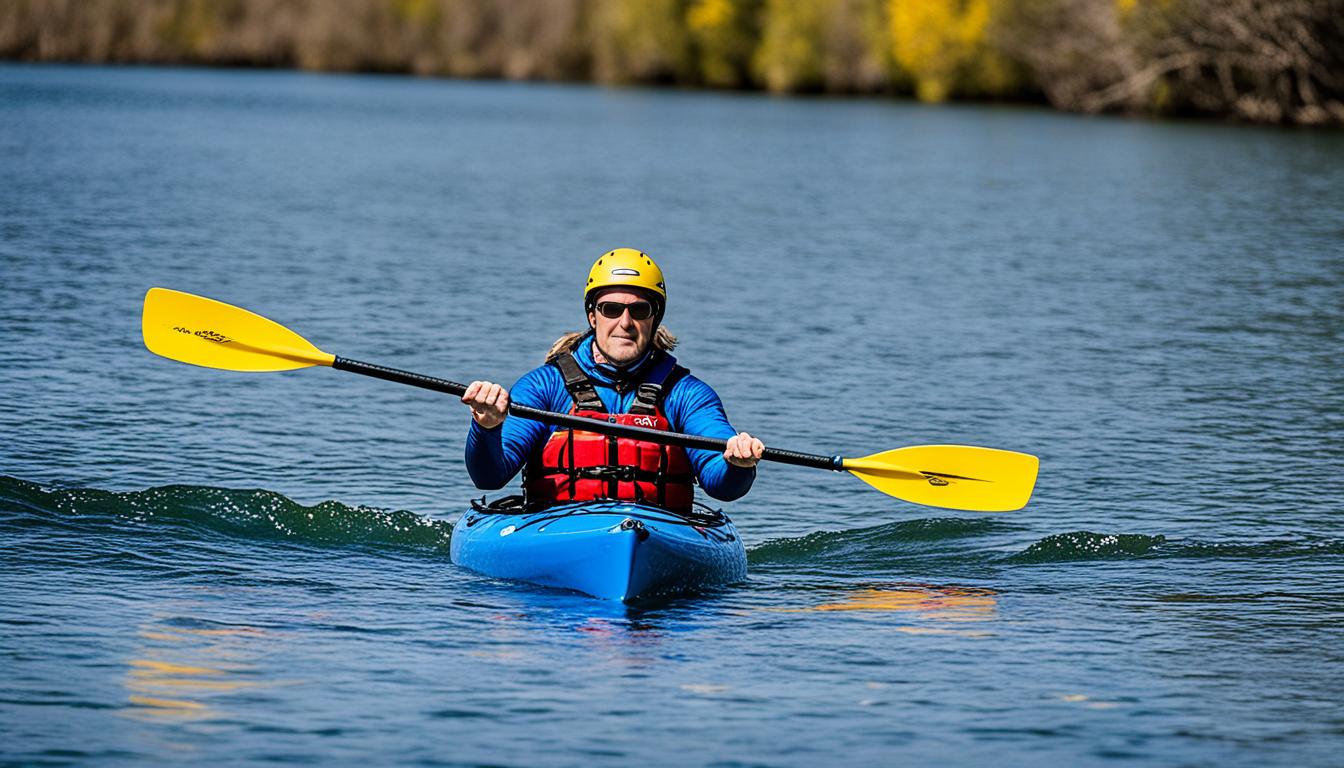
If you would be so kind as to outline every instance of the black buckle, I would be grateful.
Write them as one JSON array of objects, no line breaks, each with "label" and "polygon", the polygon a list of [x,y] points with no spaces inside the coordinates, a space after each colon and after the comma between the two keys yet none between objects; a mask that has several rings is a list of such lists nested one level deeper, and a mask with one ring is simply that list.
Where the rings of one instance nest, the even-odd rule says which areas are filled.
[{"label": "black buckle", "polygon": [[635,481],[638,477],[639,468],[631,466],[604,466],[595,468],[582,468],[578,470],[578,476],[583,479],[593,479],[611,481]]},{"label": "black buckle", "polygon": [[658,384],[645,382],[640,384],[637,388],[637,398],[652,405],[657,403],[662,387]]}]

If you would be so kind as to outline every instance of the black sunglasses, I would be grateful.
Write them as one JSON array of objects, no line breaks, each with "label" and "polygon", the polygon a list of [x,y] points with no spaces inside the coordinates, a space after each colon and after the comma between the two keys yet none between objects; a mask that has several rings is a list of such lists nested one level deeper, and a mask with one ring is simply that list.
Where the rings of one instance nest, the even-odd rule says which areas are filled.
[{"label": "black sunglasses", "polygon": [[595,310],[607,319],[619,319],[627,309],[632,319],[638,321],[645,320],[653,316],[654,311],[653,305],[646,301],[638,301],[631,303],[626,303],[611,301],[602,301],[595,305]]}]

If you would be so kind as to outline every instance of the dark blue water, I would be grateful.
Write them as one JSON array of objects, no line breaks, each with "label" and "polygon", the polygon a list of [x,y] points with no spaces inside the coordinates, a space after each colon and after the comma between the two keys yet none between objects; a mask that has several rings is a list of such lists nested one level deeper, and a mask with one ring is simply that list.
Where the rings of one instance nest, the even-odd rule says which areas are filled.
[{"label": "dark blue water", "polygon": [[[0,763],[63,764],[299,762],[446,765],[1072,765],[1332,765],[1344,747],[1344,345],[1344,135],[1205,124],[1086,119],[1031,110],[274,73],[0,66]],[[192,368],[149,355],[139,341],[139,303],[154,284],[212,296],[285,322],[329,352],[456,379],[512,380],[539,362],[553,338],[580,325],[581,278],[598,253],[620,244],[648,249],[666,268],[681,360],[720,391],[735,424],[782,448],[857,456],[903,445],[958,442],[1038,453],[1043,469],[1032,504],[1009,515],[956,514],[898,502],[849,477],[770,464],[748,497],[728,508],[749,544],[750,580],[722,591],[636,608],[480,578],[447,562],[451,525],[474,494],[460,459],[467,414],[449,398],[324,369],[249,375]]]}]

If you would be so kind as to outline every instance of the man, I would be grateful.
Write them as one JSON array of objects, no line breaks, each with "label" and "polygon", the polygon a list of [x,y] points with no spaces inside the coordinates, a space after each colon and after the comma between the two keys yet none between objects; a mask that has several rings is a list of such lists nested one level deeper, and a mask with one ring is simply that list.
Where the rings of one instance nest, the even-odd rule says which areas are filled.
[{"label": "man", "polygon": [[[472,422],[466,444],[466,466],[478,489],[502,489],[522,467],[524,492],[529,508],[540,508],[571,501],[611,498],[652,503],[680,512],[692,508],[692,475],[709,495],[725,502],[739,498],[750,489],[765,445],[745,432],[737,434],[728,421],[717,393],[688,372],[669,354],[677,340],[661,325],[667,297],[663,274],[651,258],[639,251],[622,247],[602,255],[591,269],[584,294],[589,330],[564,336],[553,345],[546,364],[527,373],[509,391],[494,382],[476,381],[468,387],[461,400],[471,407]],[[507,418],[510,401],[549,411],[570,412],[616,422],[727,439],[723,454],[552,427],[523,418]]]}]

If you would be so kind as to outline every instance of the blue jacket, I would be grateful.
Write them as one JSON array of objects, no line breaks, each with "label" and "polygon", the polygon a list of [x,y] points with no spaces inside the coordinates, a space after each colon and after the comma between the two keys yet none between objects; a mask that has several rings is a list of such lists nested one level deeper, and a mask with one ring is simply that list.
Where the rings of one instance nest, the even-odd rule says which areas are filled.
[{"label": "blue jacket", "polygon": [[[494,490],[502,488],[514,477],[529,459],[537,459],[555,427],[518,417],[509,417],[498,427],[486,430],[472,421],[466,443],[466,465],[473,481],[479,489]],[[673,431],[727,439],[737,433],[727,420],[720,398],[708,385],[691,375],[685,375],[663,397],[662,409]],[[722,501],[732,501],[746,494],[755,479],[755,469],[730,465],[720,452],[687,448],[687,454],[702,489],[711,496]],[[573,403],[558,369],[548,363],[523,375],[509,391],[511,400],[518,404],[551,411],[568,412]],[[573,357],[592,380],[599,396],[610,413],[626,413],[634,401],[636,386],[629,386],[623,395],[614,388],[619,375],[615,367],[593,361],[591,333],[580,340]],[[653,355],[649,354],[627,374],[627,379],[639,383],[648,372]]]}]

